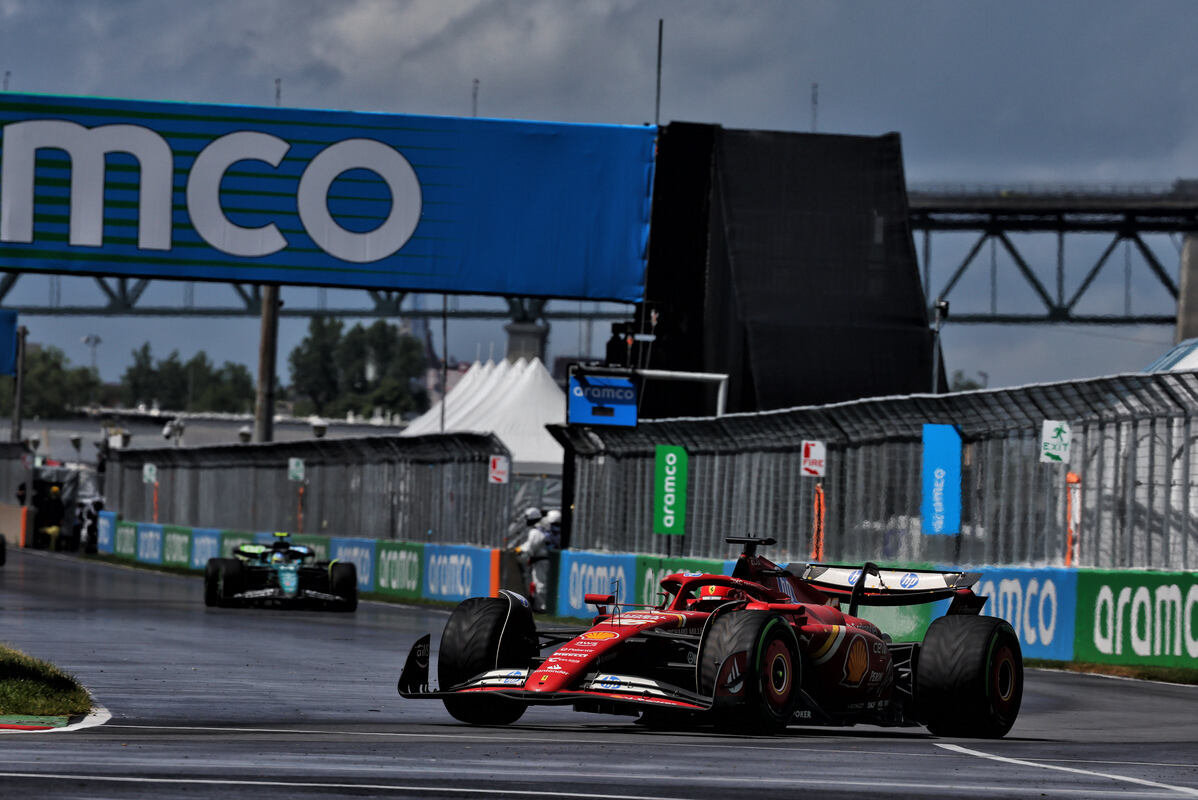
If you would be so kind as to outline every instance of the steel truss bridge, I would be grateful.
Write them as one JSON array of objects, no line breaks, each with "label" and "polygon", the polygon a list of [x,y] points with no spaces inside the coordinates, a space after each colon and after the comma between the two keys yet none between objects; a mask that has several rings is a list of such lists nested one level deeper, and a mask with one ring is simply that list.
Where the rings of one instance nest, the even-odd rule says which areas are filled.
[{"label": "steel truss bridge", "polygon": [[[1174,324],[1176,313],[1085,315],[1076,310],[1121,243],[1135,250],[1151,276],[1176,302],[1179,294],[1176,265],[1164,265],[1143,239],[1148,234],[1192,235],[1198,232],[1198,181],[1177,181],[1172,184],[1124,186],[910,186],[908,193],[911,231],[922,236],[923,282],[928,300],[951,299],[965,275],[988,268],[979,257],[986,245],[1004,250],[1016,273],[1039,301],[1036,307],[1015,313],[997,311],[995,263],[990,263],[990,311],[952,313],[953,323],[999,323]],[[323,290],[317,290],[320,300],[314,305],[285,304],[279,315],[286,317],[332,316],[350,318],[403,317],[416,320],[441,317],[506,320],[522,323],[556,319],[595,320],[628,318],[633,310],[616,304],[579,303],[538,298],[506,297],[503,306],[460,308],[457,301],[444,313],[440,303],[426,307],[406,300],[410,294],[398,291],[337,290],[339,296],[357,297],[364,302],[328,306]],[[59,276],[50,276],[49,302],[41,306],[20,302],[20,313],[29,316],[147,316],[233,317],[261,315],[261,291],[257,285],[233,283],[228,303],[196,303],[189,283],[185,283],[179,304],[151,304],[143,300],[151,284],[182,282],[125,278],[69,278],[76,283],[92,281],[96,303],[62,304]],[[974,243],[943,284],[932,286],[932,238],[948,233],[972,235]],[[1010,237],[1016,233],[1056,233],[1056,264],[1037,270]],[[1109,242],[1094,263],[1066,263],[1065,238],[1082,234],[1103,234]],[[18,280],[31,280],[28,274],[0,271],[0,306],[6,305]],[[1048,286],[1039,276],[1046,274],[1056,277]],[[1131,309],[1129,294],[1123,308]]]},{"label": "steel truss bridge", "polygon": [[[922,262],[925,291],[929,300],[948,299],[967,272],[990,268],[989,312],[952,313],[952,323],[999,323],[1174,324],[1176,313],[1131,314],[1130,282],[1125,284],[1124,313],[1085,315],[1077,310],[1121,243],[1135,251],[1151,275],[1176,303],[1179,295],[1178,266],[1165,266],[1143,238],[1150,234],[1192,235],[1198,231],[1198,181],[1177,181],[1172,184],[1148,186],[998,186],[972,187],[953,185],[908,187],[909,215],[912,231],[922,233]],[[979,256],[988,243],[993,251],[1001,247],[1017,274],[1038,299],[1038,306],[1018,313],[997,312],[995,262],[985,266]],[[940,287],[931,283],[932,241],[935,235],[949,233],[973,235],[973,245]],[[1052,268],[1037,270],[1011,239],[1011,233],[1056,233],[1056,260]],[[1081,234],[1104,235],[1108,243],[1093,263],[1066,263],[1065,238]],[[1052,274],[1056,281],[1046,286],[1040,275]]]}]

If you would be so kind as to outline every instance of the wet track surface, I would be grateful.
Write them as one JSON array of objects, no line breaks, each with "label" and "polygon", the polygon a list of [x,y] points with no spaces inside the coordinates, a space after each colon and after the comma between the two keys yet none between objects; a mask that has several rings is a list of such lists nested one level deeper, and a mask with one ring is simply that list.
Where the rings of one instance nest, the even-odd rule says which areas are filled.
[{"label": "wet track surface", "polygon": [[1022,714],[1008,738],[995,741],[939,739],[918,728],[794,728],[778,737],[727,736],[704,730],[676,732],[644,730],[629,718],[579,714],[563,708],[533,709],[509,728],[471,728],[452,721],[439,702],[404,701],[395,694],[397,672],[413,640],[430,630],[436,644],[447,611],[364,603],[355,614],[204,608],[200,579],[152,573],[64,556],[10,551],[8,564],[0,569],[0,641],[56,663],[76,675],[113,715],[106,725],[78,731],[0,735],[0,797],[158,798],[271,797],[760,798],[765,794],[782,797],[1198,797],[1198,689],[1042,671],[1029,671]]}]

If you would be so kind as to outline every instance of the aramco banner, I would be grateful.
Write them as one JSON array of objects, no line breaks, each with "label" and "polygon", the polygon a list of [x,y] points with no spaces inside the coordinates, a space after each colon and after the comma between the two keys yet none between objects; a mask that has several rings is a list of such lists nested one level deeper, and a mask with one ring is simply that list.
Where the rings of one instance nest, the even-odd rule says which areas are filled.
[{"label": "aramco banner", "polygon": [[681,535],[685,533],[688,473],[688,455],[683,447],[667,445],[657,445],[655,449],[654,532],[658,534]]},{"label": "aramco banner", "polygon": [[959,533],[961,521],[961,480],[962,446],[960,435],[954,426],[943,424],[923,424],[921,527],[923,533],[934,535]]},{"label": "aramco banner", "polygon": [[594,125],[3,94],[0,109],[0,267],[7,270],[635,301],[642,299],[651,196],[655,127]]}]

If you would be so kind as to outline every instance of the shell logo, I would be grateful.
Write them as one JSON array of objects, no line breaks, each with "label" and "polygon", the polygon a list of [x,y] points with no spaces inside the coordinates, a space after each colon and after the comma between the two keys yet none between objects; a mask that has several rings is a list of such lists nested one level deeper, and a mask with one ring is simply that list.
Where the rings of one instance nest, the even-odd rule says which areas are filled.
[{"label": "shell logo", "polygon": [[582,639],[591,640],[597,640],[602,641],[614,639],[619,637],[619,633],[610,631],[597,630],[599,631],[589,631],[581,636]]},{"label": "shell logo", "polygon": [[850,643],[844,665],[843,684],[849,686],[859,686],[868,672],[869,663],[868,648],[863,637],[858,636]]}]

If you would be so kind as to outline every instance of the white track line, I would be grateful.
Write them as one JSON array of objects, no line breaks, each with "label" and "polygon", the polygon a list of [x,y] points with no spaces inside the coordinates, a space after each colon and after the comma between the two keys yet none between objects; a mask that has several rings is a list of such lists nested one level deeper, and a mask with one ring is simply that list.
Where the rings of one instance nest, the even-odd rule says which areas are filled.
[{"label": "white track line", "polygon": [[935,743],[938,747],[954,752],[1003,763],[1065,772],[1099,778],[1125,782],[1179,793],[1187,796],[1198,797],[1198,789],[1173,785],[1132,777],[1043,763],[1000,756],[969,749],[956,745],[949,744]]}]

